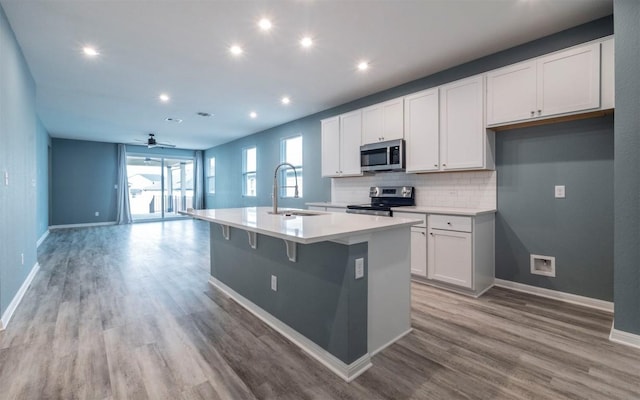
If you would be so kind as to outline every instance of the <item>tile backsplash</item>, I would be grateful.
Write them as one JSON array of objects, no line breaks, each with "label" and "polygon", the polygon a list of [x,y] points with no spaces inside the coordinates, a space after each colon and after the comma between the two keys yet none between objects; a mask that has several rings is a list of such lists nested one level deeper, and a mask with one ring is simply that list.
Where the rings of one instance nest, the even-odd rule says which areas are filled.
[{"label": "tile backsplash", "polygon": [[359,177],[339,178],[332,178],[332,192],[331,199],[333,203],[359,204],[369,202],[368,192],[370,186],[415,186],[415,205],[422,206],[472,208],[496,208],[496,171],[466,171],[423,174],[407,174],[403,172],[391,172]]}]

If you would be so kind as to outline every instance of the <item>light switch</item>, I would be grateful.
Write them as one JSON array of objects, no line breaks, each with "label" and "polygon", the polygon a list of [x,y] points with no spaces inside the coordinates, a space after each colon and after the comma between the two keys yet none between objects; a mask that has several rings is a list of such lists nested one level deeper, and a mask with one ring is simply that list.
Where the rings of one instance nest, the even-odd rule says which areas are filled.
[{"label": "light switch", "polygon": [[565,198],[565,186],[563,185],[556,185],[555,188],[555,198]]},{"label": "light switch", "polygon": [[355,260],[355,279],[360,279],[364,277],[364,260],[363,258],[359,258]]}]

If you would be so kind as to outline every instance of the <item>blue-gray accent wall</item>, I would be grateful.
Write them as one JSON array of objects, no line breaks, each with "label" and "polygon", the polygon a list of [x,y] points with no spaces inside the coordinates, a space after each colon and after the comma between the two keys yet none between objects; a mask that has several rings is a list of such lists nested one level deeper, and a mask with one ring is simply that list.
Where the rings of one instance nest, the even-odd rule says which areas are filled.
[{"label": "blue-gray accent wall", "polygon": [[[205,153],[205,175],[209,174],[207,158],[216,157],[216,194],[211,196],[206,182],[206,197],[205,208],[221,208],[270,205],[274,168],[280,161],[280,139],[299,134],[303,134],[304,187],[304,197],[300,199],[283,199],[279,202],[286,207],[304,207],[305,202],[328,201],[331,196],[331,186],[330,179],[321,177],[321,153],[320,120],[343,113],[460,79],[578,44],[613,34],[613,16],[608,16],[532,42],[481,58],[417,80],[300,119],[209,149]],[[257,197],[242,197],[242,148],[257,146],[257,181]]]},{"label": "blue-gray accent wall", "polygon": [[[116,220],[116,190],[114,186],[117,182],[117,144],[109,143],[52,138],[52,195],[51,226],[60,225],[111,222]],[[101,215],[95,216],[96,210]]]},{"label": "blue-gray accent wall", "polygon": [[[613,116],[497,132],[496,137],[497,202],[496,229],[496,278],[608,301],[613,299]],[[553,256],[556,260],[556,278],[530,274],[530,254]],[[554,185],[566,185],[566,199],[554,199]]]},{"label": "blue-gray accent wall", "polygon": [[[257,249],[250,248],[246,231],[231,227],[229,240],[224,239],[220,224],[210,223],[211,260],[211,275],[309,339],[347,364],[351,363],[367,353],[367,332],[368,274],[362,279],[354,279],[356,258],[365,258],[365,271],[368,264],[368,243],[345,245],[332,242],[323,242],[305,245],[297,243],[297,262],[291,262],[287,257],[284,243],[282,239],[257,234]],[[277,294],[270,289],[271,275],[278,277]]]},{"label": "blue-gray accent wall", "polygon": [[[3,315],[37,261],[36,256],[36,247],[41,219],[45,216],[36,213],[36,208],[42,194],[39,191],[41,184],[39,170],[41,166],[38,151],[42,142],[46,141],[46,133],[39,124],[35,103],[35,83],[2,7],[0,5],[0,315]],[[5,171],[9,177],[9,184],[5,186],[4,177]],[[21,259],[24,253],[24,265]]]},{"label": "blue-gray accent wall", "polygon": [[640,335],[640,61],[640,2],[636,0],[615,0],[614,5],[616,38],[615,47],[616,100],[614,165],[615,179],[614,183],[615,209],[614,235],[615,239],[614,254],[614,275],[615,329]]},{"label": "blue-gray accent wall", "polygon": [[[64,225],[115,222],[116,217],[117,144],[111,143],[55,138],[51,138],[52,167],[51,176],[51,226]],[[194,157],[194,150],[166,148],[154,148],[150,149],[144,146],[134,146],[126,145],[127,153],[153,156],[176,157]],[[99,212],[99,216],[95,216],[95,211]]]}]

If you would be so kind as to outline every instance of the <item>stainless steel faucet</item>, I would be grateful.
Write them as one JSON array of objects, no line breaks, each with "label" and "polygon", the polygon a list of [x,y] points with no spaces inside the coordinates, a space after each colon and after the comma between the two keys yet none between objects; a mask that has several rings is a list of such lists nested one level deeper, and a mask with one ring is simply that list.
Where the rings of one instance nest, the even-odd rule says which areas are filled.
[{"label": "stainless steel faucet", "polygon": [[[297,173],[296,169],[291,163],[283,162],[276,166],[274,173],[274,178],[272,198],[272,202],[273,206],[272,213],[274,214],[278,214],[278,171],[282,166],[287,166],[293,169],[295,178],[295,186],[294,197],[299,198],[298,190]],[[287,188],[292,186],[282,186]]]}]

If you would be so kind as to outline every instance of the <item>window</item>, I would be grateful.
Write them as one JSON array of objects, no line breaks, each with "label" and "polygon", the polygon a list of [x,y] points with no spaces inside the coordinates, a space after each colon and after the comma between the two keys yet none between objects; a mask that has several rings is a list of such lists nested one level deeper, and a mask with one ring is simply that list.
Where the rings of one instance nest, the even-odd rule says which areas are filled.
[{"label": "window", "polygon": [[257,164],[256,159],[257,152],[256,147],[252,147],[243,149],[243,195],[247,196],[256,197],[256,168]]},{"label": "window", "polygon": [[209,157],[209,166],[207,178],[208,184],[208,193],[211,194],[215,194],[215,177],[216,173],[215,166],[215,157],[211,157],[210,159]]},{"label": "window", "polygon": [[[294,136],[296,137],[286,138],[281,140],[281,161],[290,163],[295,167],[297,175],[298,191],[299,197],[302,197],[303,193],[303,178],[303,155],[302,136]],[[290,168],[283,168],[281,170],[281,182],[283,182],[280,194],[281,197],[294,197],[296,180],[294,170]]]}]

